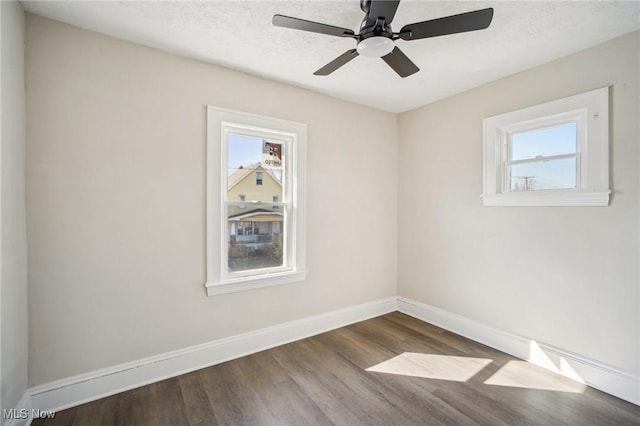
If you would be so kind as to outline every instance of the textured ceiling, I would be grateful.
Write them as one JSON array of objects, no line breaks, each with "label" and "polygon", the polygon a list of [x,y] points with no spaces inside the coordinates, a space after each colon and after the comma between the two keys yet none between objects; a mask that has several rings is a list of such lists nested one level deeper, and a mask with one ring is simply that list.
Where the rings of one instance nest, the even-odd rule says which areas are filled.
[{"label": "textured ceiling", "polygon": [[280,28],[271,25],[271,17],[277,13],[358,30],[362,15],[358,0],[338,1],[238,1],[182,2],[136,2],[22,1],[27,11],[115,37],[284,82],[351,101],[394,112],[402,112],[581,50],[640,28],[640,2],[574,1],[555,2],[489,1],[402,1],[392,25],[395,32],[406,24],[489,7],[495,9],[493,22],[487,30],[413,41],[397,40],[397,44],[422,71],[404,79],[397,76],[382,60],[359,57],[327,77],[314,76],[313,72],[347,50],[355,47],[355,40]]}]

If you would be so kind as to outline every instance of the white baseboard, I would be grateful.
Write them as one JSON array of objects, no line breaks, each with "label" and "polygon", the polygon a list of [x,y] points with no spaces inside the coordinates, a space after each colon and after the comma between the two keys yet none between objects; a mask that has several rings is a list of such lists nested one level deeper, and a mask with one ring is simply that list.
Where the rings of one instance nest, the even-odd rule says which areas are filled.
[{"label": "white baseboard", "polygon": [[32,411],[31,393],[27,390],[18,402],[15,408],[9,410],[9,412],[2,412],[2,418],[6,421],[2,424],[5,426],[27,426],[31,424],[33,414]]},{"label": "white baseboard", "polygon": [[[578,380],[598,389],[640,406],[640,377],[569,352],[491,327],[441,309],[400,297],[391,297],[274,326],[143,359],[40,385],[30,389],[20,401],[18,409],[26,409],[30,419],[13,419],[5,424],[12,426],[29,425],[34,410],[61,410],[131,389],[237,358],[398,310],[404,313],[489,346],[519,358],[527,360]],[[537,358],[535,351],[544,355]]]},{"label": "white baseboard", "polygon": [[519,358],[524,359],[568,377],[581,381],[590,386],[640,406],[640,376],[629,373],[598,361],[592,360],[573,353],[492,327],[482,324],[468,318],[431,306],[398,296],[398,310],[401,312],[486,345]]},{"label": "white baseboard", "polygon": [[397,297],[392,297],[338,310],[262,329],[135,361],[37,386],[31,389],[31,404],[39,410],[60,410],[78,405],[134,388],[220,363],[341,327],[350,324],[395,311],[397,307]]}]

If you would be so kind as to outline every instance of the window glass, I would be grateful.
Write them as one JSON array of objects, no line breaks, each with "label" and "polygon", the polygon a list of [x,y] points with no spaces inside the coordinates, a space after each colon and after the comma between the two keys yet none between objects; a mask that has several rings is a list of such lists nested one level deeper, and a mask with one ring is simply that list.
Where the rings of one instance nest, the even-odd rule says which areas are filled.
[{"label": "window glass", "polygon": [[509,133],[509,159],[505,164],[507,176],[506,190],[513,192],[550,190],[559,189],[576,189],[578,184],[577,137],[577,123],[573,122],[565,124],[538,128],[522,132]]},{"label": "window glass", "polygon": [[[276,204],[283,196],[283,175],[282,171],[283,157],[280,143],[245,135],[229,134],[227,154],[227,228],[227,264],[228,272],[235,272],[284,266],[283,246],[285,230],[284,224],[286,207]],[[277,155],[278,162],[272,159]]]},{"label": "window glass", "polygon": [[571,158],[564,158],[546,161],[531,162],[512,165],[509,168],[510,191],[529,191],[559,189],[567,189],[576,188],[576,157]]},{"label": "window glass", "polygon": [[539,156],[545,157],[575,153],[577,148],[577,123],[569,123],[564,125],[512,134],[511,141],[511,160],[516,161],[516,160],[529,159]]}]

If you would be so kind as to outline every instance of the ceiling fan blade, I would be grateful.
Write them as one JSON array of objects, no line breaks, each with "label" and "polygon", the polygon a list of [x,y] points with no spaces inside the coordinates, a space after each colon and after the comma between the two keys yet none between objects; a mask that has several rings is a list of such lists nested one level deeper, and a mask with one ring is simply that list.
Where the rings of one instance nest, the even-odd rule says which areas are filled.
[{"label": "ceiling fan blade", "polygon": [[354,37],[355,35],[352,30],[306,20],[276,14],[273,17],[272,22],[275,26],[324,34],[341,37]]},{"label": "ceiling fan blade", "polygon": [[396,13],[400,0],[395,0],[391,1],[387,0],[372,0],[369,7],[369,11],[367,14],[367,27],[375,24],[376,20],[381,17],[385,17],[385,24],[388,25],[392,22]]},{"label": "ceiling fan blade", "polygon": [[493,15],[493,8],[479,10],[421,22],[405,25],[399,33],[399,37],[405,40],[413,40],[432,37],[478,30],[485,29],[490,25]]},{"label": "ceiling fan blade", "polygon": [[350,61],[359,55],[356,49],[351,49],[341,55],[326,65],[315,72],[314,71],[314,75],[325,76],[330,74]]},{"label": "ceiling fan blade", "polygon": [[396,46],[391,53],[381,58],[399,75],[404,78],[413,74],[419,71],[419,68]]}]

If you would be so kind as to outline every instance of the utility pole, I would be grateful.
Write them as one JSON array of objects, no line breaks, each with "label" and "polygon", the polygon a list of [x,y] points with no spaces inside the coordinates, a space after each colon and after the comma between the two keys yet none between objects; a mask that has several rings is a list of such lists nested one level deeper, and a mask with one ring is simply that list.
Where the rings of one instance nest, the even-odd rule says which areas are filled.
[{"label": "utility pole", "polygon": [[524,187],[518,190],[528,191],[533,189],[533,182],[535,178],[535,176],[512,176],[512,178],[523,180],[524,180]]}]

